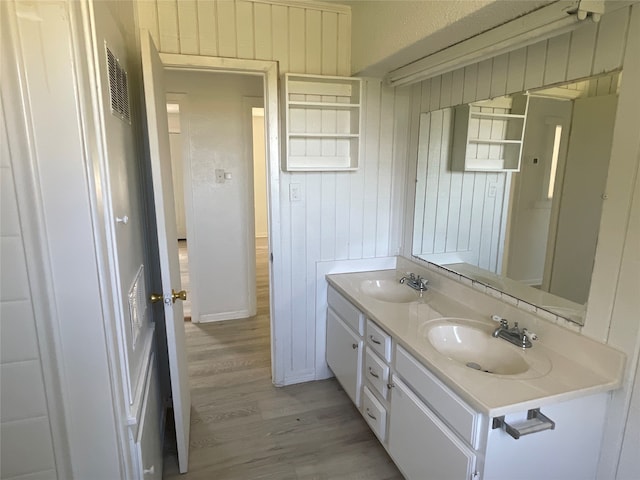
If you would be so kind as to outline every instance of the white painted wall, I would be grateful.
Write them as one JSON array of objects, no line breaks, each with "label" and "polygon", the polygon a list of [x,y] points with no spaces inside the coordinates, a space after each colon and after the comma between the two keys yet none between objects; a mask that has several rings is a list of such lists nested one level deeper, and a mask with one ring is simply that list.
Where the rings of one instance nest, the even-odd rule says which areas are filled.
[{"label": "white painted wall", "polygon": [[[321,331],[316,331],[317,324],[324,324],[325,316],[316,310],[316,284],[327,280],[317,273],[316,262],[383,257],[399,252],[404,196],[405,154],[408,131],[408,92],[386,88],[377,79],[366,79],[364,83],[365,109],[362,136],[360,170],[352,173],[281,173],[280,193],[284,286],[280,296],[289,304],[282,307],[283,315],[279,318],[282,344],[286,346],[285,365],[285,384],[316,379],[316,371],[325,376],[324,354],[315,348],[325,348]],[[149,1],[137,3],[141,27],[148,28],[162,52],[277,60],[281,74],[285,72],[350,75],[350,10],[339,5],[309,3],[297,6],[240,1],[157,2]],[[291,203],[288,196],[290,182],[300,184],[302,196],[301,202]]]},{"label": "white painted wall", "polygon": [[380,76],[394,69],[510,20],[546,4],[550,0],[502,1],[491,0],[469,1],[435,1],[429,0],[403,1],[352,0],[344,2],[352,7],[352,72]]},{"label": "white painted wall", "polygon": [[265,147],[264,109],[254,107],[252,116],[253,148],[253,171],[254,195],[255,237],[267,237],[268,233],[267,203],[268,199],[267,194],[267,185]]},{"label": "white painted wall", "polygon": [[[605,14],[599,24],[587,24],[575,31],[425,81],[411,87],[411,140],[409,151],[410,171],[415,167],[420,112],[432,110],[581,78],[623,67],[622,79],[607,186],[608,200],[604,203],[586,318],[582,333],[605,342],[627,353],[629,361],[623,387],[613,394],[600,461],[600,478],[616,478],[616,470],[633,473],[630,478],[639,476],[637,462],[632,464],[631,455],[626,455],[624,464],[619,464],[621,451],[627,451],[627,445],[635,445],[637,441],[623,436],[625,424],[637,425],[638,410],[630,409],[633,385],[639,381],[637,361],[640,347],[639,297],[637,293],[640,287],[637,241],[637,222],[629,219],[640,214],[637,203],[631,204],[634,194],[638,195],[637,178],[640,161],[637,127],[640,123],[640,98],[637,94],[637,86],[640,82],[640,58],[635,47],[640,41],[640,8],[636,5]],[[404,238],[411,238],[411,223],[408,219]],[[413,192],[408,192],[407,205],[411,203]],[[407,241],[406,252],[411,251]]]},{"label": "white painted wall", "polygon": [[[167,71],[165,81],[167,91],[184,93],[184,101],[187,106],[180,120],[189,124],[183,139],[187,146],[183,150],[190,174],[190,182],[185,193],[191,197],[192,211],[187,212],[192,229],[188,232],[191,286],[196,300],[192,316],[193,321],[209,321],[248,317],[252,315],[251,291],[246,287],[251,281],[251,259],[248,253],[253,250],[254,222],[252,195],[253,189],[252,130],[250,111],[245,111],[243,97],[262,97],[263,83],[259,76],[227,74]],[[221,183],[217,183],[215,172],[219,168],[233,177]]]}]

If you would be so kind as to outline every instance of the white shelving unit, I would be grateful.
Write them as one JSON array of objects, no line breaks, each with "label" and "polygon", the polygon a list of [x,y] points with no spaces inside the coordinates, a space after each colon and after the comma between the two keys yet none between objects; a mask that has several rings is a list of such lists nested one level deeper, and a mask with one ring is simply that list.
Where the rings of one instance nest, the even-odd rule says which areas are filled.
[{"label": "white shelving unit", "polygon": [[285,74],[284,88],[286,143],[286,153],[283,157],[283,171],[342,171],[357,170],[358,162],[361,116],[362,81],[358,78],[295,74]]},{"label": "white shelving unit", "polygon": [[455,171],[471,171],[516,172],[520,170],[521,155],[528,103],[528,97],[523,95],[512,97],[504,97],[499,99],[463,105],[455,107],[453,145],[452,150],[451,169]]}]

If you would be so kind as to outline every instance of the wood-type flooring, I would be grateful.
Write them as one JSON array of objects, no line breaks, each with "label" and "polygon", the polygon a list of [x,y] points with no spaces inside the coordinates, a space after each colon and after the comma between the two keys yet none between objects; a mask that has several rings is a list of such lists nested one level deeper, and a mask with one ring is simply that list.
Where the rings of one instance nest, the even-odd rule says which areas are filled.
[{"label": "wood-type flooring", "polygon": [[175,438],[166,440],[163,478],[175,480],[247,480],[260,479],[285,480],[304,479],[399,480],[403,478],[346,394],[334,379],[276,388],[271,384],[270,335],[268,298],[266,242],[262,250],[258,244],[257,276],[258,314],[253,318],[204,324],[185,323],[192,402],[189,473],[182,475],[178,474]]}]

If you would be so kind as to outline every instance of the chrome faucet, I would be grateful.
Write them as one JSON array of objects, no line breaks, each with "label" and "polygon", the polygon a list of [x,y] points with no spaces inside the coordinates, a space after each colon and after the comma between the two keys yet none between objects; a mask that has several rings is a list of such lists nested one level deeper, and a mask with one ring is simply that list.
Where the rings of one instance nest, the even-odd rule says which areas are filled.
[{"label": "chrome faucet", "polygon": [[404,284],[417,291],[421,294],[427,290],[428,280],[418,275],[417,276],[413,273],[408,273],[409,276],[403,276],[399,281],[399,283]]},{"label": "chrome faucet", "polygon": [[502,318],[493,314],[492,319],[500,322],[500,326],[494,330],[492,336],[496,338],[502,338],[513,344],[523,348],[532,348],[532,340],[537,340],[537,335],[525,328],[519,329],[518,322],[514,322],[513,327],[509,327],[509,323],[507,319]]}]

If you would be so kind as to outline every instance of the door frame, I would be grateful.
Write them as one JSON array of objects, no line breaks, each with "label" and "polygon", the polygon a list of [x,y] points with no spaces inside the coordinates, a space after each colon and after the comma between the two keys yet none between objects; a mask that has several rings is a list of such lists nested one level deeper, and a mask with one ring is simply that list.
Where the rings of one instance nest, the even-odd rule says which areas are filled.
[{"label": "door frame", "polygon": [[277,386],[284,385],[284,363],[285,345],[275,341],[283,327],[280,320],[284,316],[282,310],[286,302],[281,301],[279,294],[282,290],[283,274],[281,244],[280,192],[280,160],[278,98],[278,64],[274,61],[239,59],[194,55],[159,53],[165,70],[184,71],[193,71],[255,75],[263,77],[266,138],[268,216],[269,249],[271,256],[269,272],[271,372],[273,384]]}]

